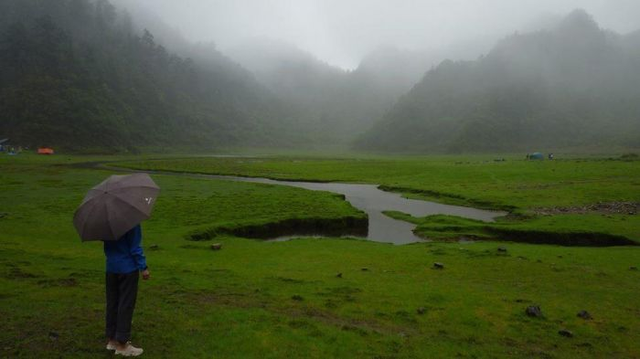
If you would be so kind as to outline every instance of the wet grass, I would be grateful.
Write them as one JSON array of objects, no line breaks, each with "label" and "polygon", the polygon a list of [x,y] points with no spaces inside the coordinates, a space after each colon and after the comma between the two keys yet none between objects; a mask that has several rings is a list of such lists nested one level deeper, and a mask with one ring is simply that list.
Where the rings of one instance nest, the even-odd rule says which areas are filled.
[{"label": "wet grass", "polygon": [[[640,249],[636,247],[591,248],[494,242],[456,243],[427,243],[399,246],[347,239],[300,239],[287,242],[267,242],[220,235],[216,239],[223,249],[212,251],[209,242],[186,241],[185,236],[194,231],[231,224],[271,223],[292,218],[342,218],[361,214],[335,195],[286,187],[153,175],[163,189],[152,220],[143,224],[145,249],[152,272],[152,281],[142,283],[134,323],[134,341],[146,349],[145,357],[160,358],[434,358],[639,358],[640,274]],[[0,158],[0,216],[0,357],[49,358],[112,357],[103,349],[104,261],[100,243],[80,243],[71,225],[71,215],[87,189],[110,173],[102,170],[69,168],[55,164],[82,162],[88,158],[20,158]],[[539,304],[544,316],[532,319],[524,314],[526,306]],[[580,310],[590,311],[592,321],[576,317]],[[562,328],[574,332],[572,339],[557,334]],[[624,227],[599,218],[599,226]],[[433,262],[443,263],[444,269],[433,269]]]},{"label": "wet grass", "polygon": [[[124,167],[187,172],[264,177],[289,180],[340,181],[382,184],[389,190],[393,189],[426,198],[434,198],[446,203],[482,205],[489,208],[512,208],[516,210],[525,210],[538,207],[573,206],[605,201],[631,201],[640,202],[640,161],[627,161],[606,157],[578,157],[562,158],[552,161],[525,161],[521,157],[507,156],[474,155],[470,156],[350,158],[280,157],[163,159],[121,163]],[[495,158],[506,159],[496,163]]]},{"label": "wet grass", "polygon": [[[567,218],[542,217],[529,220],[503,218],[494,223],[490,223],[447,215],[436,215],[420,218],[416,218],[404,213],[392,211],[384,213],[393,218],[410,222],[417,225],[414,232],[423,237],[433,240],[456,241],[462,239],[510,241],[543,244],[555,244],[565,246],[612,246],[639,245],[637,234],[640,230],[639,224],[633,221],[627,221],[625,216],[608,216],[604,219],[600,216],[578,215],[565,215],[560,217],[571,217]],[[628,222],[632,225],[627,226]]]},{"label": "wet grass", "polygon": [[[481,208],[505,210],[513,214],[508,220],[511,228],[530,232],[538,230],[549,233],[591,233],[618,236],[634,241],[640,241],[640,213],[568,213],[549,215],[539,214],[546,209],[558,209],[606,203],[640,203],[640,161],[631,161],[609,156],[567,157],[552,161],[526,161],[519,157],[503,156],[475,155],[471,156],[350,158],[285,157],[168,159],[125,162],[118,164],[127,167],[169,171],[266,177],[277,179],[291,179],[377,183],[384,190],[400,192],[407,197]],[[432,238],[449,237],[451,232],[436,233],[438,228],[432,225],[429,231],[423,230],[422,234],[430,234]],[[509,240],[518,240],[518,236],[508,236]],[[470,222],[459,221],[457,227]],[[474,232],[473,225],[465,231]]]}]

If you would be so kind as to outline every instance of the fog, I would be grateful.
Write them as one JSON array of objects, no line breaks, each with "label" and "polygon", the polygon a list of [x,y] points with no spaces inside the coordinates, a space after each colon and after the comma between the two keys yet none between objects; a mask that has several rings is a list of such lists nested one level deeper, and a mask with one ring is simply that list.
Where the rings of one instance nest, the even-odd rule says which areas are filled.
[{"label": "fog", "polygon": [[[393,0],[225,0],[0,0],[0,99],[4,116],[0,116],[0,137],[32,146],[44,144],[80,151],[108,148],[116,152],[169,144],[204,149],[256,147],[291,148],[340,148],[378,152],[445,153],[523,151],[547,148],[586,151],[591,149],[640,148],[640,0]],[[100,133],[100,142],[92,138],[91,133]]]},{"label": "fog", "polygon": [[540,23],[545,23],[547,18],[562,15],[576,8],[582,8],[594,16],[602,26],[623,33],[640,28],[640,0],[485,0],[481,1],[461,0],[235,0],[123,0],[129,3],[151,9],[168,24],[176,28],[189,40],[206,42],[213,41],[223,51],[250,37],[266,37],[289,42],[331,64],[345,68],[354,68],[367,53],[382,45],[394,45],[404,49],[439,50],[450,47],[462,47],[481,52],[488,48],[498,39],[510,33],[534,28]]}]

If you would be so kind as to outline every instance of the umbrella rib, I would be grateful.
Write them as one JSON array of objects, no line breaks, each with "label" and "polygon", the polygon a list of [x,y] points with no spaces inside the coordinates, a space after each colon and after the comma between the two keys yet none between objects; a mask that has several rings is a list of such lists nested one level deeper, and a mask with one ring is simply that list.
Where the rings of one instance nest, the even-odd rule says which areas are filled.
[{"label": "umbrella rib", "polygon": [[102,191],[94,189],[91,189],[85,198],[81,204],[80,207],[86,204],[99,197],[100,194],[94,196],[88,199],[86,199],[86,198],[92,190],[93,191],[98,191],[102,192]]},{"label": "umbrella rib", "polygon": [[107,226],[111,234],[111,238],[115,239],[113,240],[117,240],[120,238],[115,238],[115,236],[111,227],[110,214],[109,209],[106,202],[103,202],[103,203],[105,210],[107,219],[107,223],[110,224]]},{"label": "umbrella rib", "polygon": [[[92,215],[93,213],[97,207],[97,206],[98,205],[94,204],[89,211],[89,214],[85,217],[90,217],[91,213]],[[85,220],[82,226],[82,233],[84,233],[86,229],[86,227],[89,221],[87,220]]]},{"label": "umbrella rib", "polygon": [[110,193],[117,192],[115,191],[125,190],[133,188],[147,188],[156,190],[160,190],[161,189],[157,186],[145,185],[134,185],[130,186],[125,186],[109,190]]},{"label": "umbrella rib", "polygon": [[[136,210],[140,213],[142,213],[145,217],[150,218],[145,213],[135,206],[129,203],[115,195],[111,194],[112,197],[125,204],[130,207],[134,208]],[[109,226],[109,230],[110,229],[113,236],[115,237],[115,236],[112,229],[111,230],[111,226]],[[117,240],[119,240],[119,238],[114,238]]]},{"label": "umbrella rib", "polygon": [[112,197],[125,204],[128,206],[133,208],[137,210],[137,211],[143,213],[146,217],[146,214],[141,210],[137,207],[128,202],[116,195],[112,194],[111,195]]}]

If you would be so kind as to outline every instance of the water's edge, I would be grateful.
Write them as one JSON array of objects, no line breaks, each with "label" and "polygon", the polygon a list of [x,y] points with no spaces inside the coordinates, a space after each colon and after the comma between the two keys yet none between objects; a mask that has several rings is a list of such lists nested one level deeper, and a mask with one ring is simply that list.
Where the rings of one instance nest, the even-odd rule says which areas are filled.
[{"label": "water's edge", "polygon": [[[339,194],[354,207],[366,213],[369,227],[363,230],[361,221],[349,222],[333,221],[338,224],[327,226],[327,219],[308,219],[303,223],[295,225],[291,223],[270,226],[274,231],[261,230],[254,225],[227,231],[211,231],[218,233],[225,233],[252,238],[263,238],[275,240],[283,240],[303,236],[347,236],[395,244],[408,244],[427,240],[414,234],[415,225],[411,223],[389,217],[381,212],[386,211],[397,211],[420,217],[437,214],[447,214],[489,222],[494,221],[496,217],[506,216],[508,212],[479,209],[406,198],[399,193],[385,191],[373,184],[356,184],[333,182],[316,182],[279,180],[256,177],[247,177],[168,171],[141,170],[112,166],[105,163],[94,162],[79,165],[85,167],[90,167],[119,172],[143,172],[153,174],[181,176],[195,178],[203,178],[275,185],[282,185],[312,190],[326,191]],[[198,234],[190,234],[196,238],[203,239],[210,236],[205,232]],[[354,223],[358,224],[357,228],[350,228]]]}]

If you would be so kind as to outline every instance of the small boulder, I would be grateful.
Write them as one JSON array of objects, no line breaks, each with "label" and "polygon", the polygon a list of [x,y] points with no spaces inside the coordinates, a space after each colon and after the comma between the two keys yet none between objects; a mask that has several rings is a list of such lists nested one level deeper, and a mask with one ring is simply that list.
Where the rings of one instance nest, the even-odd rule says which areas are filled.
[{"label": "small boulder", "polygon": [[593,318],[590,313],[585,310],[583,310],[577,313],[578,318],[579,317],[586,320],[590,320],[593,319]]},{"label": "small boulder", "polygon": [[443,264],[439,262],[435,262],[433,265],[433,268],[436,269],[444,269],[444,264]]},{"label": "small boulder", "polygon": [[540,307],[538,306],[530,306],[526,308],[525,312],[527,316],[532,317],[542,317],[542,312]]},{"label": "small boulder", "polygon": [[559,335],[570,338],[574,336],[574,334],[570,331],[566,329],[561,329],[563,330],[559,330],[558,333]]},{"label": "small boulder", "polygon": [[214,243],[216,244],[212,244],[211,247],[212,250],[221,250],[222,248],[222,244],[220,243]]}]

